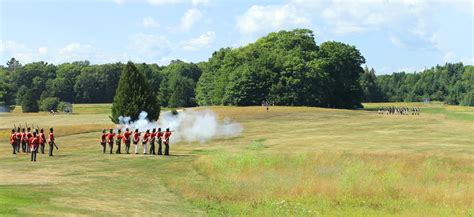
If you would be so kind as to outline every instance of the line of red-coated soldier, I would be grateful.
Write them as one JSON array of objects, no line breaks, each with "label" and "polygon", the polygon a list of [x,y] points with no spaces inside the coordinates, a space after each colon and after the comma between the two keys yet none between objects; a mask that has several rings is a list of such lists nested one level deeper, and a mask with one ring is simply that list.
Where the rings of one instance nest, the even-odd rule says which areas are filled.
[{"label": "line of red-coated soldier", "polygon": [[[172,133],[168,128],[163,133],[160,128],[156,129],[155,127],[152,131],[148,130],[142,135],[137,129],[132,133],[127,127],[124,133],[119,129],[116,134],[111,128],[107,134],[105,129],[104,129],[100,138],[100,143],[102,147],[102,151],[105,155],[106,151],[106,144],[109,144],[110,154],[113,154],[114,141],[117,146],[115,153],[117,154],[121,154],[121,147],[122,141],[125,145],[125,153],[128,154],[130,153],[130,146],[131,142],[133,142],[135,150],[134,154],[138,154],[139,142],[141,141],[143,149],[143,154],[147,154],[147,144],[150,144],[149,155],[162,155],[162,143],[165,145],[164,155],[169,155],[169,144]],[[155,151],[155,141],[158,145],[156,153]]]},{"label": "line of red-coated soldier", "polygon": [[53,147],[57,147],[55,148],[58,149],[58,147],[55,143],[54,129],[50,127],[50,132],[47,140],[43,128],[39,129],[35,129],[32,133],[30,127],[26,128],[22,128],[20,132],[20,126],[15,130],[13,128],[10,137],[10,143],[12,147],[13,153],[14,154],[20,153],[20,146],[23,153],[31,153],[31,161],[36,161],[37,152],[38,152],[40,148],[42,155],[44,152],[46,141],[49,145],[49,156],[53,156]]}]

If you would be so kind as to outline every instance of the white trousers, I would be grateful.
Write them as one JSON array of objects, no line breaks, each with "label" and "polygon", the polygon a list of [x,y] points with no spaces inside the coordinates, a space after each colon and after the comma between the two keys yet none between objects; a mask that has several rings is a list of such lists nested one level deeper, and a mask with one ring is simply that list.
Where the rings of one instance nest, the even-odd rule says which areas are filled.
[{"label": "white trousers", "polygon": [[143,153],[146,154],[147,154],[147,143],[142,143],[143,147]]},{"label": "white trousers", "polygon": [[135,154],[138,154],[138,144],[134,144],[135,146]]}]

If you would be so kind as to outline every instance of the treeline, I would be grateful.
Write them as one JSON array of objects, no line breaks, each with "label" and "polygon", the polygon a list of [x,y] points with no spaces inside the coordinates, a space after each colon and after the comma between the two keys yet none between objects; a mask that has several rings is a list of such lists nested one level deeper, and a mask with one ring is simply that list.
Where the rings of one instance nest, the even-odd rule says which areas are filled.
[{"label": "treeline", "polygon": [[[394,73],[390,75],[375,76],[375,70],[361,67],[365,63],[365,59],[355,47],[343,43],[330,41],[317,45],[311,30],[303,29],[270,33],[255,42],[239,48],[223,48],[213,53],[207,61],[194,64],[175,60],[165,67],[156,64],[136,63],[137,71],[143,75],[160,105],[166,107],[187,107],[201,105],[260,105],[263,101],[279,105],[316,106],[336,108],[353,108],[360,107],[362,102],[401,101],[421,101],[424,97],[452,104],[473,105],[474,78],[473,67],[460,64],[448,64],[431,68],[420,73]],[[0,68],[0,109],[5,109],[12,105],[21,105],[25,112],[56,110],[63,102],[74,103],[111,103],[114,98],[121,75],[125,69],[125,64],[120,63],[92,65],[87,61],[80,61],[55,65],[44,62],[34,62],[23,65],[13,58]]]},{"label": "treeline", "polygon": [[385,75],[375,76],[375,71],[372,69],[365,68],[360,80],[363,91],[363,98],[365,102],[419,102],[425,99],[429,99],[433,101],[442,101],[448,104],[474,106],[474,66],[465,66],[461,63],[447,63],[443,66],[436,66],[418,73],[409,73],[401,72]]},{"label": "treeline", "polygon": [[[79,61],[55,65],[44,62],[35,62],[23,65],[13,58],[4,67],[0,67],[0,105],[3,109],[17,105],[21,105],[24,112],[47,111],[61,109],[63,103],[111,103],[114,98],[120,77],[125,65],[121,63],[92,65],[87,61]],[[171,62],[167,67],[154,64],[135,64],[137,68],[145,77],[157,97],[161,105],[174,107],[189,106],[197,106],[194,96],[194,88],[202,72],[194,63],[186,63],[178,60]]]}]

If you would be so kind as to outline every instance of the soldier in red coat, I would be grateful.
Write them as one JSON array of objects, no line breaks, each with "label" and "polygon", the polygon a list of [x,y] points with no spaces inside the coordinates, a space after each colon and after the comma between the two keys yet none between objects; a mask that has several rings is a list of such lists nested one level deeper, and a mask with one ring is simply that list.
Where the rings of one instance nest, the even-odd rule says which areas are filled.
[{"label": "soldier in red coat", "polygon": [[114,141],[115,134],[114,134],[112,129],[110,129],[108,134],[107,135],[107,141],[109,145],[110,153],[111,154],[113,153],[113,149]]},{"label": "soldier in red coat", "polygon": [[105,154],[106,148],[106,138],[107,136],[105,128],[102,132],[100,143],[102,147],[103,154]]},{"label": "soldier in red coat", "polygon": [[138,145],[140,138],[140,132],[139,134],[138,129],[135,129],[135,131],[133,135],[133,141],[135,148],[135,154],[138,154]]},{"label": "soldier in red coat", "polygon": [[27,153],[30,153],[31,151],[31,145],[29,143],[31,137],[32,139],[33,135],[31,132],[31,128],[28,127],[27,130],[26,134],[26,138],[25,138],[27,143],[29,144],[26,145],[26,149]]},{"label": "soldier in red coat", "polygon": [[54,129],[52,128],[50,128],[49,139],[48,137],[49,151],[49,156],[53,156],[53,146],[56,146],[57,149],[57,147],[55,143]]},{"label": "soldier in red coat", "polygon": [[16,154],[16,134],[15,129],[12,129],[12,131],[10,137],[10,143],[12,147],[13,150],[13,154]]},{"label": "soldier in red coat", "polygon": [[162,155],[162,138],[163,134],[160,127],[159,129],[158,127],[158,133],[157,131],[156,136],[158,147],[157,155],[158,153],[158,155]]},{"label": "soldier in red coat", "polygon": [[39,139],[40,145],[41,154],[44,154],[45,145],[46,141],[46,138],[44,134],[44,131],[41,127],[40,131],[39,136],[38,134],[40,141]]},{"label": "soldier in red coat", "polygon": [[22,152],[25,153],[27,149],[27,135],[24,127],[23,129],[22,127],[21,138]]},{"label": "soldier in red coat", "polygon": [[163,141],[165,145],[165,155],[169,155],[169,144],[170,140],[169,142],[172,133],[170,132],[169,128],[167,128],[165,133],[163,135]]},{"label": "soldier in red coat", "polygon": [[116,141],[117,147],[116,154],[121,154],[121,142],[122,144],[123,135],[121,135],[121,130],[119,129],[116,136]]},{"label": "soldier in red coat", "polygon": [[150,133],[148,129],[144,135],[143,134],[142,142],[143,150],[144,154],[147,154],[147,144],[149,140],[150,136]]},{"label": "soldier in red coat", "polygon": [[15,138],[16,152],[19,153],[20,153],[21,139],[22,141],[20,129],[18,126],[15,136]]},{"label": "soldier in red coat", "polygon": [[30,139],[29,140],[30,149],[31,153],[31,161],[36,161],[36,156],[39,144],[39,138],[36,133],[37,132],[33,132],[33,133]]},{"label": "soldier in red coat", "polygon": [[156,128],[154,128],[150,134],[149,136],[150,148],[150,155],[155,155],[155,146],[156,132]]},{"label": "soldier in red coat", "polygon": [[126,155],[127,154],[129,154],[131,139],[131,131],[130,133],[129,128],[126,128],[126,130],[123,135],[123,140],[125,144]]}]

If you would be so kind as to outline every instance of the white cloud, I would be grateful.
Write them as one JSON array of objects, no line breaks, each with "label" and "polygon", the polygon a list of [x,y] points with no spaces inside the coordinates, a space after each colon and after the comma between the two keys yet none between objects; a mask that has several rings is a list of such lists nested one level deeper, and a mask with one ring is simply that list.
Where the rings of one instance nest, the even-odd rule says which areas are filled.
[{"label": "white cloud", "polygon": [[161,25],[151,17],[145,17],[144,19],[143,17],[142,25],[145,27],[158,27]]},{"label": "white cloud", "polygon": [[195,51],[208,46],[213,41],[215,37],[215,33],[213,31],[209,31],[204,34],[200,35],[199,37],[190,39],[181,43],[183,51],[184,50]]},{"label": "white cloud", "polygon": [[142,54],[149,57],[153,57],[163,55],[169,53],[171,50],[171,44],[167,38],[163,36],[158,36],[156,35],[139,33],[131,36],[129,46],[130,49],[135,50],[141,54]]},{"label": "white cloud", "polygon": [[0,40],[0,52],[18,52],[23,51],[26,49],[26,45],[21,43],[16,42],[11,40],[5,40],[7,41]]},{"label": "white cloud", "polygon": [[125,1],[123,0],[114,0],[115,3],[119,5],[121,5],[125,3]]},{"label": "white cloud", "polygon": [[258,32],[265,30],[275,30],[283,28],[287,26],[296,26],[308,24],[310,23],[309,19],[301,15],[298,10],[294,5],[290,4],[283,5],[271,5],[265,6],[255,5],[249,8],[243,15],[239,17],[237,25],[241,33],[246,34],[250,34]]},{"label": "white cloud", "polygon": [[76,52],[74,51],[84,52],[84,51],[93,49],[93,47],[89,44],[82,44],[75,42],[68,44],[59,50],[59,54],[66,54]]},{"label": "white cloud", "polygon": [[183,1],[179,0],[147,0],[147,2],[151,5],[155,6],[159,6],[163,5],[172,4],[180,3]]},{"label": "white cloud", "polygon": [[44,46],[42,46],[38,48],[38,53],[42,55],[49,53],[48,52],[48,47]]},{"label": "white cloud", "polygon": [[202,18],[202,14],[198,9],[192,8],[194,9],[189,9],[184,15],[181,20],[181,29],[186,30],[190,29],[194,24]]},{"label": "white cloud", "polygon": [[201,5],[208,5],[210,2],[210,0],[192,0],[192,5],[196,6]]}]

